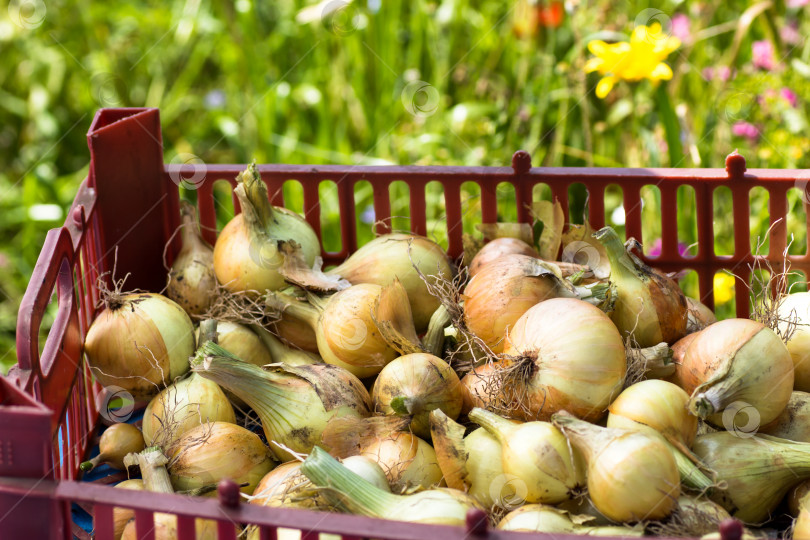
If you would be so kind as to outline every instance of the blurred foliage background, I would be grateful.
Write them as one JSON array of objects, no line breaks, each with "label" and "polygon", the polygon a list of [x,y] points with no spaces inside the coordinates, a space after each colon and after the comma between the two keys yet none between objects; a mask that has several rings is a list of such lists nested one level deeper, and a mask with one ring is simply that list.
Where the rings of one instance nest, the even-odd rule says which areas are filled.
[{"label": "blurred foliage background", "polygon": [[[528,149],[536,166],[723,167],[725,155],[737,147],[752,167],[799,168],[808,166],[807,114],[810,95],[810,24],[806,0],[750,2],[665,1],[652,6],[645,2],[570,1],[335,0],[314,4],[289,0],[271,2],[186,0],[86,3],[64,0],[12,0],[0,17],[0,365],[13,363],[16,313],[47,229],[59,226],[86,171],[88,156],[85,135],[96,108],[126,106],[160,107],[166,160],[187,160],[188,154],[207,163],[282,162],[290,163],[507,165],[514,150]],[[593,94],[600,75],[585,73],[589,40],[625,40],[635,26],[657,22],[683,43],[667,60],[675,75],[658,89],[651,82],[620,82],[604,100]],[[730,193],[715,193],[718,252],[731,252],[733,241],[729,222]],[[799,190],[789,193],[793,253],[804,253],[806,246],[804,208]],[[679,234],[685,250],[694,249],[693,199],[687,191],[680,194]],[[657,189],[645,190],[645,251],[654,254],[661,224],[654,219]],[[767,194],[752,192],[752,245],[768,228]],[[407,187],[393,185],[395,228],[408,228]],[[371,237],[370,186],[357,193],[364,240]],[[442,241],[442,201],[439,192],[429,194],[433,235]],[[621,190],[608,191],[609,222],[622,230]],[[498,193],[501,220],[515,219],[513,192]],[[475,188],[467,187],[464,213],[474,221],[478,213]],[[338,209],[328,188],[324,190],[324,221],[336,220]],[[292,207],[301,206],[299,190],[292,183],[284,193]],[[722,315],[733,313],[733,295],[719,306]],[[686,277],[683,286],[695,295],[694,279]],[[340,241],[327,230],[326,248]],[[581,208],[584,192],[571,193]]]}]

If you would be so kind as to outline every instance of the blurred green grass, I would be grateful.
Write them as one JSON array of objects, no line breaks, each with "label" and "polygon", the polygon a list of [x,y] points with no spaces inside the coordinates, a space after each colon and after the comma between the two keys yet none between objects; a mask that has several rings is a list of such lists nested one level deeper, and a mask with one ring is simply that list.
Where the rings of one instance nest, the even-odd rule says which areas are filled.
[{"label": "blurred green grass", "polygon": [[[14,0],[0,16],[0,357],[0,367],[13,363],[16,312],[47,230],[60,224],[87,167],[86,130],[96,108],[122,106],[160,106],[166,161],[191,153],[208,163],[273,162],[300,163],[505,165],[517,148],[531,151],[535,166],[679,166],[722,167],[726,154],[738,147],[751,167],[807,167],[807,116],[810,93],[810,26],[805,7],[787,7],[779,0],[746,23],[747,1],[642,3],[569,2],[559,28],[525,25],[528,2],[358,0],[323,18],[325,4],[303,12],[304,2],[281,0],[275,2],[183,0],[90,4],[68,1]],[[649,83],[620,83],[604,101],[592,94],[599,76],[584,74],[588,40],[604,31],[629,33],[635,24],[655,21],[684,23],[690,38],[668,60],[675,74],[665,88],[678,119],[684,157],[671,163],[653,86]],[[803,204],[798,191],[790,193],[792,253],[803,253],[806,245]],[[720,251],[730,252],[734,241],[728,221],[731,199],[718,193],[715,234]],[[680,193],[679,239],[688,247],[697,239],[688,217],[695,204],[688,193]],[[777,69],[764,71],[752,64],[753,44],[759,40],[774,44]],[[428,186],[430,230],[441,240],[443,221],[441,192]],[[752,197],[751,236],[765,235],[768,213],[764,197]],[[408,228],[407,187],[393,185],[395,228]],[[621,190],[607,191],[608,222],[622,229]],[[514,219],[514,193],[499,189],[501,220]],[[473,224],[479,211],[475,188],[465,188],[465,214]],[[645,219],[644,239],[648,250],[660,236],[660,220]],[[333,194],[324,188],[324,220],[336,219],[338,209]],[[745,121],[760,129],[757,137],[734,136],[734,124]],[[291,207],[301,206],[300,191],[290,184],[284,191]],[[372,193],[366,185],[356,195],[362,211],[367,209]],[[660,194],[651,188],[641,195],[651,210]],[[326,229],[326,247],[340,245],[335,230]],[[795,106],[779,96],[784,87],[798,96]],[[372,217],[367,215],[360,234],[370,238]],[[725,67],[734,75],[726,82],[715,73]],[[732,313],[733,300],[718,308],[726,315]],[[571,199],[582,204],[585,193],[580,189]],[[688,277],[684,285],[694,294],[695,280]]]}]

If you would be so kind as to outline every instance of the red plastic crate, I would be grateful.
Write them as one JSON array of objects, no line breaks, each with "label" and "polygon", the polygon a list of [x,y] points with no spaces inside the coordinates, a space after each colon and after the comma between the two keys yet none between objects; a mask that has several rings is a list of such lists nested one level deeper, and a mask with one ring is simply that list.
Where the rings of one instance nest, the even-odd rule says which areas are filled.
[{"label": "red plastic crate", "polygon": [[[160,291],[164,287],[163,248],[179,224],[177,173],[196,179],[199,211],[207,240],[213,244],[215,221],[213,182],[219,179],[234,183],[242,165],[207,165],[204,178],[194,177],[194,165],[184,165],[177,171],[164,165],[158,109],[102,109],[96,114],[88,134],[91,160],[88,178],[81,185],[64,226],[49,232],[20,308],[17,330],[18,363],[5,379],[0,376],[0,538],[62,539],[84,534],[71,523],[70,503],[94,507],[96,539],[111,538],[112,506],[135,508],[139,536],[150,540],[153,510],[178,513],[181,539],[193,539],[193,516],[220,519],[219,539],[235,538],[232,522],[262,524],[263,538],[275,538],[275,526],[304,529],[304,539],[317,538],[317,531],[341,534],[346,538],[371,537],[392,540],[435,538],[528,538],[525,534],[486,531],[472,523],[466,528],[406,524],[354,516],[227,504],[227,496],[216,500],[122,490],[75,481],[97,423],[101,387],[93,382],[81,351],[83,339],[96,314],[97,276],[112,269],[116,245],[118,249],[117,276],[130,275],[126,287]],[[425,185],[437,180],[444,189],[450,255],[457,256],[462,252],[462,183],[472,180],[481,188],[481,219],[486,224],[497,220],[496,187],[504,182],[515,186],[518,220],[528,222],[533,186],[547,183],[568,217],[568,187],[583,182],[589,192],[588,218],[595,228],[605,223],[604,192],[610,183],[622,187],[626,217],[626,234],[641,240],[641,187],[654,184],[661,191],[662,255],[647,261],[665,271],[696,270],[703,302],[713,307],[712,282],[715,272],[728,268],[747,280],[750,274],[749,190],[759,185],[768,190],[771,220],[769,260],[778,267],[786,244],[786,192],[793,187],[806,188],[810,173],[793,170],[746,170],[744,159],[735,153],[728,157],[725,169],[654,169],[532,168],[529,154],[517,151],[510,167],[406,167],[263,165],[259,169],[275,205],[284,205],[281,187],[286,180],[298,180],[303,187],[305,216],[320,235],[319,183],[335,181],[340,205],[341,253],[323,253],[325,263],[338,263],[357,248],[354,185],[364,179],[372,184],[376,220],[390,217],[389,183],[402,180],[409,185],[412,231],[426,234]],[[676,191],[683,184],[695,188],[699,251],[693,259],[678,253]],[[721,186],[732,188],[735,254],[728,256],[714,255],[712,191]],[[56,318],[40,355],[38,337],[43,314],[54,293],[59,305]],[[793,270],[810,271],[810,256],[789,256]],[[748,316],[748,303],[737,302],[737,316]],[[746,284],[737,282],[737,298],[747,298]],[[173,245],[168,254],[171,260],[179,246]]]}]

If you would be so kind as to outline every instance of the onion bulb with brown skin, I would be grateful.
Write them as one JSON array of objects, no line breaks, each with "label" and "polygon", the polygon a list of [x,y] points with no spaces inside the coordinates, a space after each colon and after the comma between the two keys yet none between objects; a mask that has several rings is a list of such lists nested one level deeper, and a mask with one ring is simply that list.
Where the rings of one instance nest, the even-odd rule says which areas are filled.
[{"label": "onion bulb with brown skin", "polygon": [[534,248],[524,241],[517,238],[503,237],[501,238],[495,238],[483,246],[473,258],[468,267],[468,273],[470,278],[474,277],[480,270],[491,263],[499,261],[501,257],[511,254],[519,254],[529,256],[535,258],[539,258],[539,254]]},{"label": "onion bulb with brown skin", "polygon": [[[582,535],[605,537],[640,537],[644,535],[644,530],[640,527],[634,528],[616,525],[610,525],[594,526],[580,520],[580,516],[573,516],[561,509],[542,504],[528,504],[512,511],[503,518],[497,526],[497,530],[528,532],[551,534]],[[575,522],[573,517],[578,518]]]},{"label": "onion bulb with brown skin", "polygon": [[208,311],[214,300],[217,290],[217,282],[213,266],[213,249],[201,238],[195,207],[187,201],[181,201],[180,206],[182,223],[180,232],[181,248],[174,261],[169,273],[169,281],[166,291],[166,295],[177,303],[191,316],[201,316]]},{"label": "onion bulb with brown skin", "polygon": [[701,302],[690,297],[686,297],[688,311],[687,330],[688,334],[699,331],[712,324],[718,321],[714,312]]},{"label": "onion bulb with brown skin", "polygon": [[295,452],[308,453],[320,440],[328,421],[334,417],[367,417],[370,413],[370,397],[361,382],[349,372],[338,367],[325,364],[290,366],[281,364],[270,366],[266,369],[243,362],[212,342],[206,342],[192,360],[193,370],[232,392],[244,401],[260,418],[264,432],[273,452],[280,460],[285,461],[294,458],[290,453],[272,442],[277,442]]},{"label": "onion bulb with brown skin", "polygon": [[568,439],[583,455],[587,464],[587,477],[588,493],[595,506],[603,515],[617,522],[629,522],[662,519],[670,514],[680,493],[680,478],[676,462],[670,450],[660,439],[643,433],[613,428],[604,428],[582,421],[564,411],[554,415],[552,422],[560,428]]},{"label": "onion bulb with brown skin", "polygon": [[170,460],[168,470],[175,490],[191,490],[218,483],[222,479],[229,478],[240,484],[247,483],[240,489],[244,493],[251,495],[258,483],[276,464],[269,449],[257,435],[242,427],[228,422],[214,422],[201,425],[187,432],[166,450]]},{"label": "onion bulb with brown skin", "polygon": [[300,216],[284,208],[272,206],[269,202],[267,188],[254,163],[236,177],[238,184],[234,191],[241,207],[241,213],[235,216],[221,231],[214,246],[213,263],[217,279],[231,293],[254,291],[278,290],[287,284],[280,272],[285,256],[281,243],[296,244],[306,264],[311,268],[320,252],[320,241],[311,226]]},{"label": "onion bulb with brown skin", "polygon": [[322,436],[323,445],[329,449],[332,455],[342,458],[358,455],[371,459],[382,468],[393,491],[400,492],[411,489],[426,489],[442,483],[442,473],[433,447],[425,441],[409,432],[402,431],[407,425],[407,420],[395,417],[378,416],[364,419],[348,418],[335,418],[329,422]]},{"label": "onion bulb with brown skin", "polygon": [[732,421],[739,410],[748,407],[756,409],[759,424],[766,424],[776,419],[788,404],[793,388],[793,362],[787,349],[777,334],[759,322],[747,319],[727,319],[716,323],[697,333],[684,353],[682,363],[677,370],[678,378],[685,391],[690,394],[689,411],[715,426],[722,427]]},{"label": "onion bulb with brown skin", "polygon": [[[124,529],[129,521],[134,518],[134,510],[129,508],[113,507],[113,534],[114,540],[120,540],[123,534]],[[142,479],[128,479],[113,486],[118,489],[123,489],[143,491],[145,488]]]},{"label": "onion bulb with brown skin", "polygon": [[371,394],[375,411],[388,415],[406,416],[411,418],[410,425],[412,431],[421,438],[429,439],[430,429],[428,416],[433,409],[440,409],[452,419],[456,419],[460,413],[462,405],[462,397],[461,384],[457,375],[449,365],[438,357],[424,353],[413,353],[397,358],[385,366],[376,378]]},{"label": "onion bulb with brown skin", "polygon": [[730,514],[720,505],[702,495],[682,495],[678,499],[676,507],[671,516],[667,520],[651,523],[647,527],[647,532],[658,536],[670,538],[697,538],[716,533],[724,521],[732,519]]},{"label": "onion bulb with brown skin", "polygon": [[471,280],[464,290],[464,320],[468,329],[485,342],[494,353],[501,353],[504,347],[504,340],[518,319],[531,307],[545,300],[561,297],[588,299],[589,303],[599,304],[604,301],[608,286],[604,284],[595,284],[593,289],[576,287],[562,278],[559,268],[554,265],[529,256],[517,254],[508,254],[482,268]]},{"label": "onion bulb with brown skin", "polygon": [[807,496],[810,494],[810,480],[806,480],[799,483],[790,489],[786,498],[789,514],[794,517],[797,517],[801,509],[810,507],[810,497]]},{"label": "onion bulb with brown skin", "polygon": [[801,292],[787,295],[780,299],[777,310],[778,328],[781,335],[789,337],[786,344],[794,365],[795,378],[794,383],[794,389],[799,391],[810,392],[810,292]]},{"label": "onion bulb with brown skin", "polygon": [[694,453],[710,468],[716,472],[718,482],[726,484],[726,489],[713,492],[712,499],[724,506],[734,517],[746,523],[755,524],[765,521],[775,510],[789,489],[797,483],[810,477],[810,443],[802,443],[765,435],[753,435],[749,433],[721,431],[698,436],[693,446]]},{"label": "onion bulb with brown skin", "polygon": [[124,470],[123,458],[128,454],[139,452],[145,448],[144,437],[139,429],[133,425],[125,423],[115,423],[104,430],[99,441],[99,454],[93,458],[79,465],[82,471],[88,472],[100,464],[105,463],[115,469]]},{"label": "onion bulb with brown skin", "polygon": [[518,425],[491,412],[476,408],[469,413],[470,420],[480,425],[499,441],[502,446],[502,466],[504,474],[518,478],[525,487],[525,493],[520,494],[526,502],[554,504],[572,498],[576,490],[585,483],[584,469],[577,456],[572,453],[565,437],[556,427],[547,422],[529,422]]},{"label": "onion bulb with brown skin", "polygon": [[648,347],[664,342],[671,344],[686,335],[688,310],[686,298],[677,283],[662,273],[649,267],[638,259],[630,255],[614,230],[606,226],[593,235],[605,248],[611,267],[610,281],[616,286],[617,296],[611,317],[624,337],[630,337],[636,342],[638,347]]},{"label": "onion bulb with brown skin", "polygon": [[810,443],[810,393],[793,391],[786,407],[775,420],[759,427],[758,432],[793,441]]},{"label": "onion bulb with brown skin", "polygon": [[674,454],[683,484],[699,491],[710,489],[715,484],[695,464],[689,449],[697,433],[698,418],[688,412],[687,405],[690,397],[684,390],[669,382],[658,380],[645,380],[629,386],[610,404],[606,427],[638,431],[661,437]]},{"label": "onion bulb with brown skin", "polygon": [[446,488],[438,488],[405,495],[394,495],[376,487],[339,463],[320,447],[315,447],[303,463],[300,470],[316,485],[327,489],[324,494],[349,512],[374,517],[419,523],[443,525],[464,525],[469,511],[480,507],[477,502],[468,495],[460,491]]},{"label": "onion bulb with brown skin", "polygon": [[487,509],[496,506],[507,508],[514,504],[523,502],[523,495],[517,487],[513,485],[513,478],[504,476],[502,461],[502,447],[500,442],[484,428],[478,428],[465,437],[465,428],[448,417],[438,408],[430,413],[431,434],[438,463],[448,487],[466,492]]},{"label": "onion bulb with brown skin", "polygon": [[315,332],[310,325],[305,322],[286,314],[282,313],[278,320],[268,324],[269,331],[280,338],[284,344],[292,348],[297,348],[311,353],[318,354],[318,349]]},{"label": "onion bulb with brown skin", "polygon": [[105,386],[117,386],[126,390],[136,399],[154,395],[165,385],[188,371],[188,358],[194,351],[194,329],[188,314],[175,302],[161,295],[152,293],[138,293],[126,295],[111,294],[105,301],[106,307],[96,318],[88,331],[84,345],[84,351],[94,376],[98,382]]},{"label": "onion bulb with brown skin", "polygon": [[501,381],[500,370],[504,369],[504,365],[500,362],[493,362],[480,365],[469,372],[461,378],[462,400],[462,414],[467,414],[475,407],[488,409],[493,406],[502,405],[503,397],[498,390],[498,386]]},{"label": "onion bulb with brown skin", "polygon": [[451,280],[454,272],[450,258],[438,244],[424,237],[412,234],[394,233],[380,236],[361,247],[339,266],[326,273],[340,276],[353,284],[374,284],[385,287],[397,277],[406,290],[417,332],[421,333],[425,331],[432,315],[439,306],[439,299],[430,294],[416,267],[425,276],[439,276],[445,280]]},{"label": "onion bulb with brown skin", "polygon": [[[553,413],[564,409],[585,419],[595,421],[602,417],[613,398],[621,391],[627,367],[624,343],[616,327],[605,313],[598,308],[578,299],[557,298],[544,301],[529,309],[517,322],[508,337],[503,357],[508,369],[497,372],[502,379],[505,373],[516,372],[520,378],[514,384],[521,385],[512,391],[519,400],[518,408],[523,410],[522,416],[527,419],[548,420]],[[509,392],[509,385],[504,383],[498,388]]]},{"label": "onion bulb with brown skin", "polygon": [[[350,287],[331,296],[327,299],[321,299],[311,296],[311,303],[303,302],[291,296],[278,293],[268,294],[267,301],[269,306],[308,323],[315,331],[319,352],[324,362],[344,368],[359,378],[368,377],[379,373],[382,368],[400,354],[383,338],[373,318],[375,304],[382,294],[383,288],[374,284],[358,284]],[[406,310],[409,306],[394,306]]]},{"label": "onion bulb with brown skin", "polygon": [[195,373],[166,388],[151,400],[144,411],[142,428],[144,439],[149,446],[156,445],[166,448],[192,429],[209,422],[222,422],[237,423],[234,410],[222,389],[214,382]]},{"label": "onion bulb with brown skin", "polygon": [[683,362],[686,351],[688,347],[699,333],[699,331],[686,335],[671,346],[672,356],[671,363],[675,366],[675,370],[673,374],[664,379],[682,388],[685,388],[681,375],[685,373],[683,366]]}]

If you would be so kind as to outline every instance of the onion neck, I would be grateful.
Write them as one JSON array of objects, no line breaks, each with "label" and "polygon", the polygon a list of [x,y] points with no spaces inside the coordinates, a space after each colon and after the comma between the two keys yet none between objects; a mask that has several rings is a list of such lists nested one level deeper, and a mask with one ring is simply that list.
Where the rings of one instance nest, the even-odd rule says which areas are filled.
[{"label": "onion neck", "polygon": [[297,319],[310,325],[313,330],[317,332],[318,323],[323,309],[311,303],[305,302],[287,294],[276,292],[268,291],[265,302],[268,307],[277,311],[288,314]]},{"label": "onion neck", "polygon": [[411,396],[396,396],[391,400],[390,405],[393,411],[398,415],[412,415],[417,414],[423,411],[423,403],[420,398]]},{"label": "onion neck", "polygon": [[290,348],[268,330],[259,324],[254,323],[249,325],[252,331],[257,335],[269,352],[271,358],[274,363],[282,363],[293,366],[308,365],[320,363],[320,359],[316,355],[302,350]]},{"label": "onion neck", "polygon": [[239,200],[246,225],[253,231],[268,234],[275,219],[274,215],[275,211],[270,203],[266,186],[262,180],[255,163],[252,163],[243,171],[237,177],[238,186],[234,191]]},{"label": "onion neck", "polygon": [[218,343],[217,322],[215,319],[206,319],[201,322],[199,327],[200,333],[200,341],[197,346],[202,346],[204,343],[209,342]]},{"label": "onion neck", "polygon": [[703,385],[699,386],[693,394],[689,401],[688,406],[690,412],[700,418],[704,419],[723,410],[732,399],[742,383],[741,379],[733,377],[724,377],[712,385],[707,387]]},{"label": "onion neck", "polygon": [[186,201],[181,202],[181,229],[180,233],[181,241],[181,252],[193,252],[202,249],[211,249],[204,241],[200,235],[196,211],[193,205]]},{"label": "onion neck", "polygon": [[500,442],[503,443],[507,436],[515,428],[515,423],[494,413],[481,408],[475,407],[469,412],[468,416],[471,420],[484,428]]},{"label": "onion neck", "polygon": [[444,345],[445,329],[452,324],[452,317],[443,304],[440,305],[431,317],[427,331],[422,341],[424,347],[427,351],[436,356],[441,357]]},{"label": "onion neck", "polygon": [[350,512],[380,517],[386,516],[389,508],[399,503],[400,497],[380,489],[345,467],[316,445],[301,466],[301,472],[315,484],[319,487],[336,491],[339,495],[339,500]]},{"label": "onion neck", "polygon": [[146,491],[164,493],[174,493],[166,467],[168,460],[163,453],[160,447],[154,446],[145,449],[139,453],[135,454],[128,454],[124,459],[124,463],[127,468],[135,466],[139,467]]},{"label": "onion neck", "polygon": [[696,458],[690,457],[670,442],[663,436],[662,439],[671,451],[675,459],[676,463],[683,485],[699,492],[706,492],[716,487],[716,483],[704,473],[695,462]]},{"label": "onion neck", "polygon": [[601,427],[579,419],[566,411],[561,411],[551,416],[552,423],[563,432],[566,437],[582,452],[587,460],[597,453],[609,443],[614,438],[614,434],[617,430]]},{"label": "onion neck", "polygon": [[635,263],[628,254],[623,243],[615,231],[610,227],[604,227],[598,231],[593,235],[604,247],[610,263],[611,271],[610,279],[618,282],[626,280],[640,281]]}]

